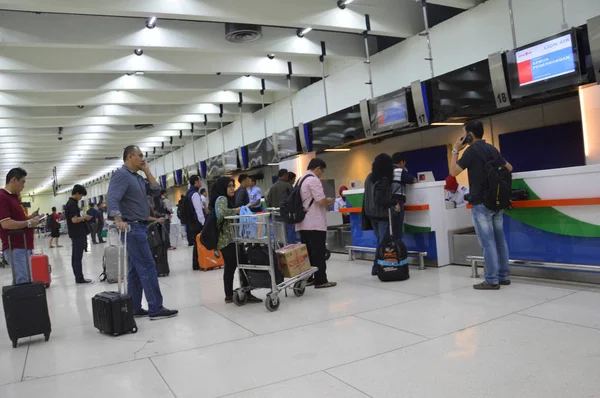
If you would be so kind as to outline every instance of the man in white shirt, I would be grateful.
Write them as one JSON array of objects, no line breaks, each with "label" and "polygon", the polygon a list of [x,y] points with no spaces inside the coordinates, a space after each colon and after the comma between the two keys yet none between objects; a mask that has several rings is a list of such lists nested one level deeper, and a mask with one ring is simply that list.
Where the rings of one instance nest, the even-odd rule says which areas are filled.
[{"label": "man in white shirt", "polygon": [[467,187],[460,185],[455,177],[450,175],[446,179],[445,189],[446,191],[446,196],[445,200],[450,203],[453,203],[452,207],[456,207],[465,206],[466,201],[464,196],[469,194],[469,189]]},{"label": "man in white shirt", "polygon": [[193,243],[193,269],[195,270],[199,269],[197,254],[196,237],[202,230],[205,221],[205,217],[202,205],[202,201],[200,193],[201,183],[202,181],[199,175],[192,175],[190,178],[190,188],[186,195],[192,204],[193,209],[188,214],[190,219],[186,225],[189,243]]},{"label": "man in white shirt", "polygon": [[208,205],[209,207],[208,193],[206,189],[205,188],[201,188],[199,192],[200,192],[200,198],[202,202],[202,206],[203,212],[205,216],[208,214]]}]

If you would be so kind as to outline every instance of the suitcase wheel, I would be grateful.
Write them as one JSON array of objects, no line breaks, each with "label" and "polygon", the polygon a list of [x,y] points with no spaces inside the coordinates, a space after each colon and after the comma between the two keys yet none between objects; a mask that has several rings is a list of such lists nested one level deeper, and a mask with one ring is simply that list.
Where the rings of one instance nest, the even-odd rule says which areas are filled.
[{"label": "suitcase wheel", "polygon": [[48,340],[49,342],[50,334],[50,333],[45,333],[44,335],[46,343]]},{"label": "suitcase wheel", "polygon": [[45,288],[48,289],[50,286],[50,284],[45,284]]},{"label": "suitcase wheel", "polygon": [[326,248],[325,255],[325,259],[326,261],[330,259],[331,255],[331,251],[327,249]]},{"label": "suitcase wheel", "polygon": [[13,341],[12,339],[12,347],[15,348],[17,347],[18,339],[14,339]]},{"label": "suitcase wheel", "polygon": [[132,328],[131,333],[137,333],[138,329],[139,328],[136,327]]}]

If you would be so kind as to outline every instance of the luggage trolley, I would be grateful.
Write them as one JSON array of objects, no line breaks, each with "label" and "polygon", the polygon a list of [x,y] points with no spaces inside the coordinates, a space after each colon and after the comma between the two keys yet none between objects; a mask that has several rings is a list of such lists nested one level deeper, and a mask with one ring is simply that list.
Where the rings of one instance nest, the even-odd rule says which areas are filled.
[{"label": "luggage trolley", "polygon": [[[233,216],[225,218],[232,221],[231,226],[233,230],[234,240],[236,246],[237,268],[245,274],[248,280],[249,287],[240,287],[234,291],[233,300],[236,305],[241,306],[247,303],[246,293],[258,288],[268,288],[272,291],[266,294],[265,307],[272,312],[278,310],[280,303],[279,294],[286,289],[292,287],[295,295],[299,298],[305,294],[307,279],[317,271],[316,266],[298,275],[278,283],[277,278],[278,264],[273,252],[286,244],[275,237],[273,224],[279,222],[274,220],[275,212],[271,211],[252,215]],[[268,252],[269,264],[264,265],[246,264],[240,263],[240,251],[246,244],[259,245],[267,248]],[[252,279],[246,271],[269,272],[270,286],[252,286]],[[246,228],[256,228],[255,233],[247,234]]]}]

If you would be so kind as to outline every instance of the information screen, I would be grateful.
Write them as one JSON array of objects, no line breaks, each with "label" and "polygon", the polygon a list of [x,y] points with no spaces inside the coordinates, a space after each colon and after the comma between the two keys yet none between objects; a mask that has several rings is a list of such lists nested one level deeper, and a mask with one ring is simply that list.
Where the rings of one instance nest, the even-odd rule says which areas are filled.
[{"label": "information screen", "polygon": [[576,65],[573,48],[572,36],[570,33],[565,35],[525,49],[516,52],[516,57],[518,73],[520,87],[576,72]]},{"label": "information screen", "polygon": [[408,115],[405,95],[400,97],[383,102],[377,104],[377,111],[378,129],[385,129],[397,123],[408,123]]}]

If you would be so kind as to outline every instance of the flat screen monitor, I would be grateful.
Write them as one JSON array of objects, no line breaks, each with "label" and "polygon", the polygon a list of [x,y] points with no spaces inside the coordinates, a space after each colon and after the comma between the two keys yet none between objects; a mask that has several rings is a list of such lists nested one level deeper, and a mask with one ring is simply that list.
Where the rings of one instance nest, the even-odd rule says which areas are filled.
[{"label": "flat screen monitor", "polygon": [[310,150],[318,153],[323,151],[366,138],[362,122],[360,108],[358,104],[335,113],[311,122],[310,141]]},{"label": "flat screen monitor", "polygon": [[517,99],[567,86],[576,85],[580,82],[581,78],[577,36],[575,30],[571,30],[514,50],[507,53],[507,61],[509,82],[512,99]]},{"label": "flat screen monitor", "polygon": [[429,80],[429,86],[431,102],[431,122],[462,122],[467,119],[480,117],[493,113],[497,110],[488,62],[487,59]]},{"label": "flat screen monitor", "polygon": [[240,167],[238,163],[238,157],[237,150],[235,149],[230,151],[223,153],[223,166],[225,173],[238,170]]},{"label": "flat screen monitor", "polygon": [[257,141],[251,144],[247,145],[248,153],[248,162],[249,168],[254,168],[264,166],[270,163],[277,163],[278,159],[275,153],[272,136],[264,139]]},{"label": "flat screen monitor", "polygon": [[225,173],[223,165],[223,155],[219,155],[214,157],[206,159],[205,163],[206,165],[206,179],[215,179],[221,176]]},{"label": "flat screen monitor", "polygon": [[292,128],[275,134],[277,143],[278,157],[280,160],[297,155],[297,154],[301,153],[301,146],[298,134],[298,128]]},{"label": "flat screen monitor", "polygon": [[369,111],[371,119],[371,128],[374,134],[379,134],[396,129],[408,126],[410,125],[406,91],[405,88],[392,93],[379,97],[369,101]]}]

